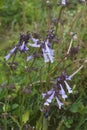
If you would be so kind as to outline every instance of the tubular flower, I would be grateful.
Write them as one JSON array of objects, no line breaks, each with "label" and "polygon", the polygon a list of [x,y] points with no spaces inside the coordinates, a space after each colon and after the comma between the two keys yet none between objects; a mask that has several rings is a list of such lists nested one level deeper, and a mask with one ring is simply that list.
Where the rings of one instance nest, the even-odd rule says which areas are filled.
[{"label": "tubular flower", "polygon": [[34,47],[38,47],[39,49],[40,45],[39,43],[38,45],[39,39],[33,38],[32,36],[31,40],[32,40],[34,44],[29,43],[29,46]]},{"label": "tubular flower", "polygon": [[12,54],[16,51],[17,47],[13,47],[15,48],[11,49],[9,54],[4,57],[6,61],[10,58]]},{"label": "tubular flower", "polygon": [[12,49],[11,49],[9,54],[4,57],[6,60],[7,61],[16,50],[19,50],[25,52],[29,50],[27,46],[25,45],[27,44],[30,37],[30,35],[27,31],[26,35],[22,34],[20,34],[20,36],[18,44]]},{"label": "tubular flower", "polygon": [[35,56],[31,55],[27,57],[27,61],[29,61],[33,59],[34,57]]},{"label": "tubular flower", "polygon": [[65,100],[67,97],[67,95],[66,95],[64,90],[61,84],[60,85],[61,90],[59,92],[63,99]]},{"label": "tubular flower", "polygon": [[42,93],[42,97],[45,99],[44,106],[49,106],[52,102],[53,99],[56,99],[59,109],[61,109],[61,107],[65,104],[62,102],[60,102],[64,100],[69,96],[67,96],[65,91],[64,88],[66,87],[68,91],[68,93],[72,93],[72,89],[71,88],[67,82],[67,80],[71,80],[71,77],[66,75],[67,74],[63,73],[59,76],[58,75],[57,82],[52,89],[46,92],[47,93]]},{"label": "tubular flower", "polygon": [[49,105],[52,101],[52,100],[54,97],[55,92],[53,90],[53,93],[48,97],[50,98],[47,98],[45,103],[43,104],[48,106],[49,106]]},{"label": "tubular flower", "polygon": [[72,89],[71,88],[67,82],[67,80],[71,80],[71,77],[66,75],[67,74],[63,74],[57,78],[57,85],[59,85],[61,87],[63,95],[64,93],[62,86],[63,88],[65,83],[65,85],[68,91],[68,93],[72,93]]},{"label": "tubular flower", "polygon": [[42,49],[44,60],[45,62],[49,62],[49,60],[52,64],[54,61],[54,50],[52,49],[48,46],[49,44],[49,40],[47,38],[47,42],[46,40],[44,47]]},{"label": "tubular flower", "polygon": [[63,0],[61,1],[62,5],[66,5],[66,0]]},{"label": "tubular flower", "polygon": [[56,95],[56,92],[53,87],[51,90],[46,93],[44,93],[43,92],[42,97],[46,99],[45,103],[44,101],[44,106],[48,106],[53,102],[51,101],[55,98],[59,107],[60,110],[62,108],[60,107],[64,104],[58,99],[58,95]]},{"label": "tubular flower", "polygon": [[68,91],[68,93],[72,93],[72,90],[68,83],[65,81],[64,81],[67,89]]},{"label": "tubular flower", "polygon": [[23,42],[21,46],[19,46],[19,50],[21,51],[25,51],[25,52],[29,50],[29,49],[24,42]]},{"label": "tubular flower", "polygon": [[63,104],[58,98],[57,96],[56,99],[56,100],[59,107],[60,110]]}]

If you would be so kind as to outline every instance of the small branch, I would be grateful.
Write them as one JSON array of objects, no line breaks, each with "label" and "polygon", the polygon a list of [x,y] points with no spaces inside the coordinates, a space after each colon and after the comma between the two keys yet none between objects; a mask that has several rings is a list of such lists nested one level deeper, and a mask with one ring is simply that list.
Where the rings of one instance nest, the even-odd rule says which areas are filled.
[{"label": "small branch", "polygon": [[22,22],[23,26],[22,24],[23,30],[24,32],[25,30],[25,13],[24,4],[24,0],[22,0]]},{"label": "small branch", "polygon": [[67,52],[67,56],[69,54],[73,41],[73,39],[71,39],[69,47]]},{"label": "small branch", "polygon": [[87,59],[85,60],[84,61],[83,65],[80,66],[73,74],[69,76],[71,78],[76,74],[84,67],[84,63],[87,63]]},{"label": "small branch", "polygon": [[[41,82],[46,84],[46,81],[44,80],[42,81],[37,81],[29,85],[31,86],[31,87],[38,84],[38,86]],[[51,84],[55,84],[55,82],[54,81],[50,81]]]},{"label": "small branch", "polygon": [[64,120],[61,120],[59,123],[59,125],[56,130],[60,130],[64,122]]},{"label": "small branch", "polygon": [[84,66],[85,65],[81,65],[73,74],[69,76],[71,78],[81,70]]},{"label": "small branch", "polygon": [[56,34],[57,33],[58,25],[59,21],[60,21],[63,9],[63,6],[62,6],[59,13],[58,17],[57,22],[55,33]]},{"label": "small branch", "polygon": [[65,61],[66,60],[72,46],[73,40],[74,39],[71,39],[69,47],[65,57]]},{"label": "small branch", "polygon": [[87,63],[87,59],[83,62],[86,63]]}]

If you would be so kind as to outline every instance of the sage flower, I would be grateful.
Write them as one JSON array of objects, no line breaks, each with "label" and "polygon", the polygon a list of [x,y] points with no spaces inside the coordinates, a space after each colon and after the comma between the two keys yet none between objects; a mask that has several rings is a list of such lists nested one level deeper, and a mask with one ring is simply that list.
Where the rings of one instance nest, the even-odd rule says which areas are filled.
[{"label": "sage flower", "polygon": [[39,40],[40,39],[38,39],[31,37],[31,39],[33,42],[33,44],[29,43],[29,46],[34,47],[38,47],[39,49],[40,45],[39,43],[38,45]]},{"label": "sage flower", "polygon": [[49,62],[50,60],[46,53],[45,49],[42,49],[44,60],[45,62]]},{"label": "sage flower", "polygon": [[53,90],[53,93],[47,98],[45,103],[43,104],[48,106],[49,106],[49,105],[52,101],[52,100],[54,97],[55,92]]},{"label": "sage flower", "polygon": [[66,5],[66,0],[63,0],[61,1],[62,5]]},{"label": "sage flower", "polygon": [[25,52],[29,50],[29,49],[26,45],[24,41],[20,47],[19,45],[19,50],[21,51],[25,51]]},{"label": "sage flower", "polygon": [[49,40],[47,38],[47,41],[45,43],[44,49],[43,47],[42,49],[44,60],[45,62],[49,62],[49,60],[52,64],[54,61],[54,50],[53,50],[49,47],[48,46]]},{"label": "sage flower", "polygon": [[33,55],[31,55],[27,57],[27,61],[28,61],[34,58]]},{"label": "sage flower", "polygon": [[72,90],[68,83],[65,81],[64,82],[68,91],[68,93],[72,93]]},{"label": "sage flower", "polygon": [[10,53],[4,57],[6,61],[11,57],[11,54]]},{"label": "sage flower", "polygon": [[59,107],[60,110],[63,104],[58,98],[56,95],[56,100]]},{"label": "sage flower", "polygon": [[61,90],[59,92],[64,100],[67,98],[67,95],[66,95],[64,90],[61,84],[60,85]]},{"label": "sage flower", "polygon": [[47,94],[50,95],[53,93],[53,87],[52,89],[46,92],[47,93],[42,93],[42,97],[45,98]]},{"label": "sage flower", "polygon": [[9,54],[4,57],[6,61],[8,60],[15,51],[17,48],[18,47],[13,47],[15,48],[11,49]]}]

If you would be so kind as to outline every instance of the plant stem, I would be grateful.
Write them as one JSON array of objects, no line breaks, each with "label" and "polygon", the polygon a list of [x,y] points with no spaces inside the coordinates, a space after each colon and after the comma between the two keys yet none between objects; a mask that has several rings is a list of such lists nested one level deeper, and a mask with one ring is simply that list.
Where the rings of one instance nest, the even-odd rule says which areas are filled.
[{"label": "plant stem", "polygon": [[22,25],[23,29],[23,33],[25,30],[25,11],[24,6],[25,8],[24,4],[24,0],[22,0],[22,23],[23,27]]},{"label": "plant stem", "polygon": [[70,74],[70,78],[71,78],[79,72],[84,66],[85,65],[81,65],[71,76]]},{"label": "plant stem", "polygon": [[5,114],[4,116],[4,124],[5,130],[7,130],[7,119]]},{"label": "plant stem", "polygon": [[58,24],[60,20],[62,13],[64,7],[62,6],[60,9],[59,15],[58,15],[56,28],[55,33],[56,35],[58,28]]},{"label": "plant stem", "polygon": [[68,49],[67,54],[69,54],[73,41],[73,39],[71,39],[70,44]]}]

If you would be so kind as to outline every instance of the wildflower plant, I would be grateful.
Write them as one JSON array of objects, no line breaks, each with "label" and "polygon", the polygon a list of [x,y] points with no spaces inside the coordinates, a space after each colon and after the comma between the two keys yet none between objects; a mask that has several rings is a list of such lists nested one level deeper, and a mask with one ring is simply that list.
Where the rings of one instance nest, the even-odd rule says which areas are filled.
[{"label": "wildflower plant", "polygon": [[[0,126],[2,123],[5,130],[10,129],[17,129],[21,130],[23,129],[27,130],[29,129],[44,130],[53,129],[51,130],[58,129],[74,128],[73,123],[75,120],[70,120],[71,122],[66,123],[66,118],[71,116],[65,116],[64,110],[66,114],[69,109],[69,114],[73,113],[73,109],[72,104],[77,98],[74,100],[75,95],[78,95],[79,92],[74,85],[75,85],[73,78],[74,76],[78,75],[79,71],[83,68],[87,61],[81,53],[80,51],[82,47],[83,43],[82,39],[80,39],[79,28],[82,29],[81,24],[86,25],[84,21],[80,20],[80,26],[78,23],[79,17],[82,17],[83,13],[85,16],[87,11],[86,8],[86,1],[81,0],[80,3],[82,2],[81,9],[70,12],[70,8],[74,8],[74,1],[70,2],[69,0],[58,0],[56,6],[59,12],[58,18],[53,19],[49,16],[51,12],[51,7],[50,8],[51,1],[46,1],[48,12],[49,17],[47,23],[46,30],[44,27],[44,33],[37,31],[32,31],[30,30],[25,33],[21,33],[19,37],[19,41],[7,52],[5,54],[2,61],[2,66],[4,77],[1,81],[1,90],[0,88],[1,96],[1,102],[0,100],[1,108],[1,117],[4,121],[0,121]],[[66,15],[70,15],[70,19],[75,20],[71,24]],[[51,121],[55,124],[51,129]],[[78,129],[81,127],[79,126],[76,128]],[[60,124],[56,124],[58,121]],[[54,11],[53,7],[52,11]],[[53,114],[55,117],[54,119]]]}]

